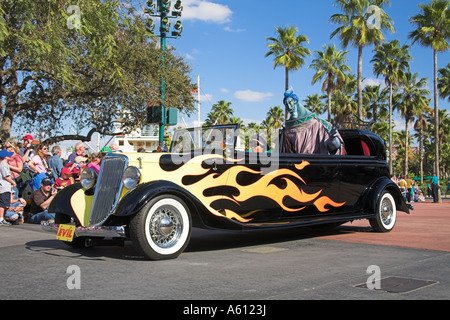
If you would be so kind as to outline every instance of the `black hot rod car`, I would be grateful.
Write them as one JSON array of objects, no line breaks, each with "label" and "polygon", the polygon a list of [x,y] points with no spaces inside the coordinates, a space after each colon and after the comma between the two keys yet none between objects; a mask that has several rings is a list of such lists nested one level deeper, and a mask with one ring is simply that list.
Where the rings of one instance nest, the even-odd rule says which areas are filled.
[{"label": "black hot rod car", "polygon": [[84,169],[81,175],[81,182],[67,187],[58,193],[47,210],[55,215],[55,222],[43,222],[43,229],[57,233],[57,237],[72,246],[82,247],[103,240],[116,240],[131,239],[135,248],[147,258],[154,260],[176,258],[186,247],[190,239],[192,227],[245,230],[326,224],[338,224],[360,219],[368,219],[374,231],[387,233],[393,229],[398,211],[410,212],[395,182],[390,179],[384,144],[378,136],[366,130],[344,129],[339,132],[345,144],[345,155],[323,155],[280,153],[276,147],[261,153],[249,152],[246,147],[246,137],[240,133],[237,126],[228,125],[210,128],[177,131],[173,138],[170,153],[109,153],[103,158],[98,176],[90,169]]}]

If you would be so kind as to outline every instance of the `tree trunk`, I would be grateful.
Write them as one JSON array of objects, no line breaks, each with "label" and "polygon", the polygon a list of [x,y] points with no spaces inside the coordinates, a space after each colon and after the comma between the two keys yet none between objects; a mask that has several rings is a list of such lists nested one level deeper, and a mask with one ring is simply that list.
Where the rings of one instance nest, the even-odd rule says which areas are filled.
[{"label": "tree trunk", "polygon": [[393,90],[393,86],[391,80],[390,83],[390,88],[389,107],[389,171],[392,176],[393,173],[392,154],[392,106]]},{"label": "tree trunk", "polygon": [[419,133],[419,148],[420,166],[420,184],[423,184],[423,130],[424,129],[420,128]]},{"label": "tree trunk", "polygon": [[358,95],[358,115],[360,119],[363,119],[363,115],[362,108],[363,104],[362,89],[362,55],[363,47],[360,45],[358,48],[358,70],[357,75]]},{"label": "tree trunk", "polygon": [[440,173],[439,170],[439,116],[438,99],[437,78],[437,52],[438,51],[434,50],[434,102],[435,124],[435,173],[438,178]]},{"label": "tree trunk", "polygon": [[[439,117],[438,98],[437,75],[437,51],[438,50],[434,49],[434,101],[435,123],[435,169],[436,175],[439,180],[440,176],[439,151],[439,141],[440,143],[439,134]],[[440,188],[439,186],[438,198],[438,202],[442,202]]]},{"label": "tree trunk", "polygon": [[9,83],[10,87],[9,92],[6,98],[6,102],[2,120],[0,126],[0,139],[3,141],[10,137],[11,128],[13,121],[15,115],[18,110],[18,97],[19,91],[17,77],[17,72],[11,72]]},{"label": "tree trunk", "polygon": [[328,90],[328,105],[327,109],[328,113],[328,122],[332,123],[331,122],[331,98],[332,100],[331,90]]},{"label": "tree trunk", "polygon": [[408,175],[409,163],[408,151],[409,149],[409,120],[407,117],[405,120],[405,129],[406,135],[405,140],[405,176]]},{"label": "tree trunk", "polygon": [[[289,70],[286,66],[285,71],[285,91],[289,90]],[[289,110],[288,106],[285,106],[285,124],[288,119],[289,111]]]},{"label": "tree trunk", "polygon": [[4,141],[6,140],[10,137],[11,129],[15,113],[17,109],[17,107],[15,107],[15,104],[9,103],[7,101],[5,108],[5,109],[2,120],[0,126],[0,140]]}]

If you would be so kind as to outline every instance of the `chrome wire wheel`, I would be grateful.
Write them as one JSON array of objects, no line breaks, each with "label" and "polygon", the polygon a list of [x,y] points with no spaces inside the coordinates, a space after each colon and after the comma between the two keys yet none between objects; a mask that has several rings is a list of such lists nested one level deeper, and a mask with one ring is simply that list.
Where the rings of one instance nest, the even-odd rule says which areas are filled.
[{"label": "chrome wire wheel", "polygon": [[176,208],[172,206],[164,206],[166,207],[161,207],[151,216],[149,228],[149,235],[152,239],[154,243],[158,246],[162,248],[169,248],[175,244],[179,239],[182,234],[183,226],[183,221],[182,216]]},{"label": "chrome wire wheel", "polygon": [[147,258],[154,260],[173,259],[183,252],[189,241],[191,233],[191,218],[188,208],[182,200],[177,197],[169,195],[162,195],[153,199],[134,217],[130,223],[130,233],[133,243],[137,250],[143,254]]},{"label": "chrome wire wheel", "polygon": [[381,211],[380,214],[383,225],[387,226],[391,224],[393,219],[394,214],[394,210],[392,201],[389,198],[385,197],[382,200],[380,208]]}]

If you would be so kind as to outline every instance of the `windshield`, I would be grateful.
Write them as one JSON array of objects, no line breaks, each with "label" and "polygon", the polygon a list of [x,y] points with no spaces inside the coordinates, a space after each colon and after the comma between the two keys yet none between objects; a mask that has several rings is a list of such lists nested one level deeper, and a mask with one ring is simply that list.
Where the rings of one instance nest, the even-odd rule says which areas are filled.
[{"label": "windshield", "polygon": [[175,131],[170,149],[172,153],[188,153],[198,151],[202,151],[206,149],[233,149],[235,145],[236,134],[238,125],[222,125],[224,126],[205,127],[184,129]]}]

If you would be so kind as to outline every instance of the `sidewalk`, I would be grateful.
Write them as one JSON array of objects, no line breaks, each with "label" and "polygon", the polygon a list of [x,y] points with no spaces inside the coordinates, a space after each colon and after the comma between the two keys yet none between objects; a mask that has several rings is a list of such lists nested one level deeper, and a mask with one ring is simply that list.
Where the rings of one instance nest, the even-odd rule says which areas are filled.
[{"label": "sidewalk", "polygon": [[444,198],[442,203],[433,203],[429,199],[425,202],[414,203],[414,208],[409,215],[403,212],[397,212],[397,221],[393,230],[389,233],[376,233],[372,232],[368,220],[360,220],[345,224],[338,228],[335,235],[321,237],[326,239],[360,243],[405,247],[412,248],[434,250],[450,252],[450,202]]}]

